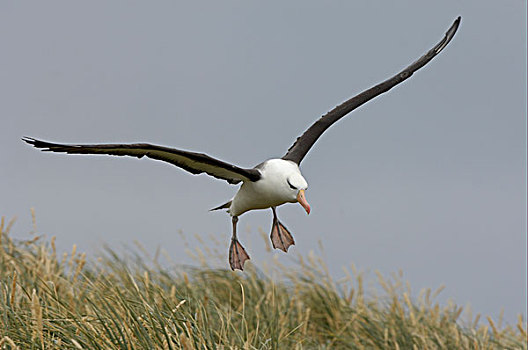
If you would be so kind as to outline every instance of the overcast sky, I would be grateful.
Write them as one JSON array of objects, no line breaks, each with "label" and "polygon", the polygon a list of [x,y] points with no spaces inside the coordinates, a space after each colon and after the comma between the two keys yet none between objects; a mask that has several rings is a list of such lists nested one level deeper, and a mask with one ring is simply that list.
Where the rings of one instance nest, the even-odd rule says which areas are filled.
[{"label": "overcast sky", "polygon": [[[306,194],[313,211],[308,217],[300,205],[285,205],[277,212],[298,243],[287,255],[277,251],[279,261],[288,263],[289,257],[318,250],[318,240],[322,240],[332,273],[337,277],[351,262],[365,272],[378,270],[386,276],[400,269],[415,290],[446,285],[440,300],[452,299],[460,305],[471,305],[473,311],[497,317],[502,307],[509,322],[526,309],[526,2],[521,0],[485,1],[237,1],[66,1],[0,2],[0,215],[19,218],[12,236],[28,239],[31,228],[30,208],[35,208],[39,233],[57,237],[58,248],[68,252],[75,243],[81,251],[96,253],[104,242],[117,250],[136,239],[152,252],[161,245],[175,261],[188,263],[179,233],[217,236],[225,245],[225,260],[219,266],[227,268],[227,247],[231,225],[228,215],[207,210],[231,198],[237,188],[205,175],[194,176],[169,165],[147,160],[44,154],[19,141],[25,135],[52,141],[78,143],[146,142],[202,152],[248,168],[268,158],[279,157],[315,119],[348,98],[396,73],[436,44],[459,14],[463,21],[452,43],[435,59],[406,82],[360,108],[326,132],[302,163],[302,171],[310,186]],[[241,239],[258,267],[270,260],[258,231],[271,229],[271,210],[248,213],[240,217]]]}]

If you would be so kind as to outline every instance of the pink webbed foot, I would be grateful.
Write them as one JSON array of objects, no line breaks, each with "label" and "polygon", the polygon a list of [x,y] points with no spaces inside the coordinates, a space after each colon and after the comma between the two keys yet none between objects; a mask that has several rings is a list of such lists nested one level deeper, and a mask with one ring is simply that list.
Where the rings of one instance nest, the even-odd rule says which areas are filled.
[{"label": "pink webbed foot", "polygon": [[280,221],[274,220],[271,233],[270,238],[275,249],[279,249],[287,253],[289,247],[295,244],[295,242],[292,235]]},{"label": "pink webbed foot", "polygon": [[237,269],[242,271],[245,261],[250,259],[250,258],[243,246],[239,242],[237,239],[232,239],[229,251],[229,260],[230,266],[233,271]]}]

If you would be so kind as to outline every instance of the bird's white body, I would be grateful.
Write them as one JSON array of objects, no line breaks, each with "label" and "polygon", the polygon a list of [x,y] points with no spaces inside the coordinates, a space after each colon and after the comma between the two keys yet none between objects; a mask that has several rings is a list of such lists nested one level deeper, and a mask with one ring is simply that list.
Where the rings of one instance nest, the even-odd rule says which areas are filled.
[{"label": "bird's white body", "polygon": [[244,181],[240,188],[232,200],[229,209],[230,216],[238,216],[249,210],[261,209],[265,209],[278,206],[289,202],[293,203],[297,202],[298,190],[307,188],[308,184],[301,174],[298,165],[292,161],[280,159],[271,159],[256,167],[261,173],[261,179],[255,182]]}]

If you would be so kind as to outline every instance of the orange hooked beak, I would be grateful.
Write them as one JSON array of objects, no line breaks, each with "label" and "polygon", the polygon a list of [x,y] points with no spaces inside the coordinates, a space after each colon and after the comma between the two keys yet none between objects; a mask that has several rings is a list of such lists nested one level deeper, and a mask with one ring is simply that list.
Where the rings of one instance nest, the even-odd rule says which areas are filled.
[{"label": "orange hooked beak", "polygon": [[302,189],[298,191],[297,200],[302,207],[306,210],[307,214],[310,214],[310,206],[306,200],[305,195],[305,191],[306,190]]}]

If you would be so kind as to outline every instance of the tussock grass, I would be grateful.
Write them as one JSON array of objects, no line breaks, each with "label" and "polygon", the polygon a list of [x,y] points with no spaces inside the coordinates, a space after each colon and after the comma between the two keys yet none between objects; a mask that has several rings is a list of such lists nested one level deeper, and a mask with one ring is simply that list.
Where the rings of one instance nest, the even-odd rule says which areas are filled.
[{"label": "tussock grass", "polygon": [[441,306],[434,301],[434,293],[427,289],[415,298],[398,276],[388,280],[379,275],[381,296],[366,294],[362,275],[353,269],[344,280],[333,281],[322,260],[312,255],[299,259],[296,268],[285,268],[276,264],[265,273],[247,265],[247,271],[239,273],[204,266],[200,268],[180,267],[167,268],[149,260],[144,255],[122,256],[110,250],[102,257],[90,258],[73,248],[71,253],[57,255],[54,238],[47,242],[37,236],[29,241],[15,241],[8,235],[12,225],[1,218],[0,231],[0,349],[526,349],[526,324],[521,318],[516,326],[503,326],[489,318],[481,323],[478,317],[464,323],[459,319],[463,309],[453,304]]}]

